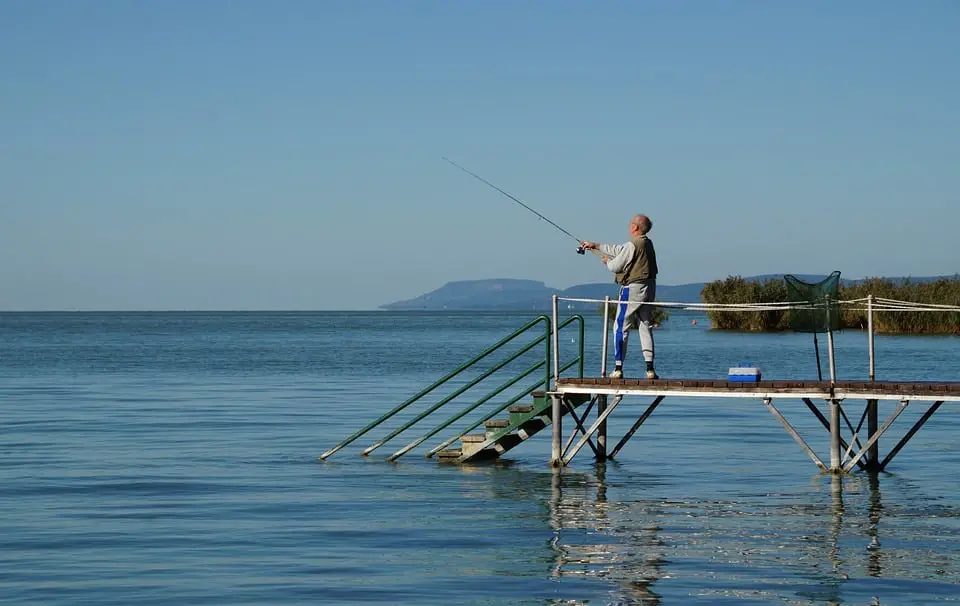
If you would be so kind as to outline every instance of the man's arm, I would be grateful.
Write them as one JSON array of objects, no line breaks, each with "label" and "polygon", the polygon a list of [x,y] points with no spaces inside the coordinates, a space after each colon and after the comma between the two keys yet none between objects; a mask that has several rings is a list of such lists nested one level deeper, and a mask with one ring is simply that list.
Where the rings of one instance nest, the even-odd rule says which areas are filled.
[{"label": "man's arm", "polygon": [[625,246],[622,244],[598,244],[595,245],[597,250],[604,256],[611,258],[615,257],[621,253]]},{"label": "man's arm", "polygon": [[[635,246],[631,241],[621,245],[599,245],[598,249],[605,254],[609,258],[606,265],[611,272],[616,273],[624,271],[629,263],[633,259],[635,252]],[[606,254],[608,250],[610,254]]]},{"label": "man's arm", "polygon": [[635,248],[631,240],[624,244],[604,244],[585,241],[581,241],[581,246],[587,250],[596,250],[601,256],[602,261],[610,271],[616,273],[624,270],[634,256]]}]

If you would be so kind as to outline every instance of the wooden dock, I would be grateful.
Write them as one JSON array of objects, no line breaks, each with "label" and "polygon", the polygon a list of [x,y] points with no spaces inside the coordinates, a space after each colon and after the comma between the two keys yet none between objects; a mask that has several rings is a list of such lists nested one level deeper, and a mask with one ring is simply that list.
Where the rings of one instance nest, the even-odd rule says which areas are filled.
[{"label": "wooden dock", "polygon": [[948,401],[960,401],[960,382],[927,382],[803,381],[779,381],[735,382],[707,379],[676,379],[662,380],[591,378],[559,378],[556,383],[556,393],[601,393],[609,395],[669,395],[703,397],[803,398],[820,399],[862,399]]},{"label": "wooden dock", "polygon": [[[708,379],[674,379],[660,380],[599,378],[559,378],[549,393],[554,407],[553,419],[561,419],[564,413],[570,413],[578,426],[573,431],[580,434],[579,441],[568,440],[565,448],[562,443],[562,421],[554,421],[551,465],[566,466],[584,445],[589,443],[600,458],[613,458],[667,396],[760,399],[821,470],[836,473],[851,472],[855,466],[865,471],[882,471],[944,402],[960,402],[960,382],[872,381],[778,381],[736,382]],[[774,405],[777,399],[800,399],[830,433],[829,465],[819,457]],[[607,449],[606,420],[626,396],[653,397],[652,401],[629,430],[611,451]],[[880,458],[879,439],[911,402],[932,403],[913,426],[884,458]],[[851,407],[845,401],[866,401],[859,423],[855,429],[844,409]],[[899,403],[890,416],[880,425],[877,402],[881,400],[893,400]],[[591,397],[591,405],[580,418],[573,412],[572,397],[583,398],[585,393]],[[597,406],[597,418],[588,429],[584,426],[593,403]],[[819,409],[816,401],[827,403],[827,415]],[[843,438],[844,424],[850,432],[847,439]],[[862,434],[864,420],[868,425]]]},{"label": "wooden dock", "polygon": [[[820,355],[815,343],[819,380],[781,380],[748,382],[695,378],[645,380],[607,378],[610,308],[615,301],[552,296],[552,316],[539,315],[320,455],[322,461],[415,404],[439,396],[434,391],[459,376],[463,384],[361,451],[365,456],[412,428],[527,352],[543,347],[543,359],[465,406],[389,456],[391,462],[407,454],[438,433],[469,417],[455,434],[429,450],[424,455],[458,463],[497,458],[552,425],[551,466],[565,466],[587,444],[600,460],[614,457],[667,397],[735,398],[760,400],[820,469],[837,474],[854,470],[882,471],[945,402],[960,402],[960,382],[928,381],[876,381],[873,318],[875,312],[925,311],[933,313],[960,312],[960,306],[915,303],[869,297],[862,299],[834,302],[830,299],[782,304],[753,303],[712,305],[712,309],[729,312],[786,311],[794,308],[807,311],[819,305],[827,311],[821,332],[826,332],[827,373],[821,373]],[[830,310],[837,304],[864,306],[867,312],[867,380],[838,380]],[[601,304],[604,314],[598,377],[584,377],[585,347],[585,321],[582,314],[559,318],[559,301]],[[775,405],[776,400],[801,400],[829,434],[829,457],[822,460]],[[652,400],[626,433],[612,449],[607,445],[607,420],[625,397],[648,397]],[[927,408],[883,459],[880,455],[880,439],[911,402]],[[518,339],[528,339],[527,344],[470,379],[462,374],[508,344],[519,345]],[[568,351],[561,355],[560,331],[567,327],[579,333],[574,356]],[[499,397],[516,384],[543,371],[543,377],[503,402]],[[880,424],[878,402],[894,401],[893,413]],[[705,310],[707,305],[659,302],[654,305]],[[848,414],[859,400],[866,402],[856,425]],[[564,445],[562,425],[573,421],[574,427]],[[520,403],[528,395],[531,403]]]}]

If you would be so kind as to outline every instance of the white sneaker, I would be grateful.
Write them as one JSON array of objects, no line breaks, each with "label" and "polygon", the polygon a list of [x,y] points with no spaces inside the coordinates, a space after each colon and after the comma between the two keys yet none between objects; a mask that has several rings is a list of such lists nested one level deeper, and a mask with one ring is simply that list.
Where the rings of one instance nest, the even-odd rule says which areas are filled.
[{"label": "white sneaker", "polygon": [[621,379],[623,376],[622,370],[614,370],[609,374],[609,378],[612,379]]},{"label": "white sneaker", "polygon": [[649,380],[654,380],[659,379],[659,378],[655,371],[653,370],[647,370],[646,373],[646,378]]}]

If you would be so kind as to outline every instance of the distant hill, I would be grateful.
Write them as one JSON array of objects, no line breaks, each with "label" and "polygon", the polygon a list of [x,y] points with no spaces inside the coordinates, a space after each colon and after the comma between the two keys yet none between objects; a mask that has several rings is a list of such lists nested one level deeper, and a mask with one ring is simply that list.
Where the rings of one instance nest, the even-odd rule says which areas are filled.
[{"label": "distant hill", "polygon": [[[575,285],[565,289],[552,288],[539,281],[516,279],[486,279],[450,282],[435,290],[412,299],[380,305],[381,310],[529,310],[545,311],[550,309],[552,296],[556,294],[562,297],[593,299],[601,299],[607,296],[617,298],[618,286],[614,283],[591,283]],[[704,283],[697,283],[676,286],[658,285],[657,299],[681,302],[697,302]],[[583,310],[596,308],[595,303],[564,303],[565,309]]]},{"label": "distant hill", "polygon": [[384,310],[428,310],[451,309],[475,310],[490,309],[530,309],[534,301],[540,304],[539,308],[549,308],[551,295],[562,291],[545,286],[544,282],[522,279],[486,279],[449,282],[437,289],[410,300],[400,301],[380,306]]},{"label": "distant hill", "polygon": [[[527,310],[546,311],[550,309],[552,295],[556,294],[562,297],[593,299],[601,299],[606,296],[617,298],[618,286],[614,283],[590,283],[575,285],[565,289],[558,289],[546,286],[542,281],[507,278],[458,281],[450,282],[437,289],[414,298],[381,305],[380,310]],[[698,302],[705,282],[678,285],[657,284],[657,300],[687,303]],[[589,310],[597,306],[592,303],[565,303],[564,309]],[[813,282],[823,279],[826,275],[808,274],[793,274],[802,280]],[[750,280],[782,279],[784,274],[767,274],[744,278]],[[929,277],[889,278],[897,281],[906,279],[919,282],[935,281],[942,276]],[[844,284],[860,281],[843,279]]]}]

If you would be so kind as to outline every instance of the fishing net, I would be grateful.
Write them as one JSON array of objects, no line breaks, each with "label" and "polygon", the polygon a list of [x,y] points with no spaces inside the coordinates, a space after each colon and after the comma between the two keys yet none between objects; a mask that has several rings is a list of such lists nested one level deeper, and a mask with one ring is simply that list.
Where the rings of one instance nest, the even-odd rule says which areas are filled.
[{"label": "fishing net", "polygon": [[799,332],[826,332],[830,330],[836,331],[840,329],[840,313],[838,301],[838,291],[840,276],[840,271],[835,271],[826,278],[820,282],[812,283],[803,281],[792,275],[784,275],[789,301],[810,303],[810,307],[790,310],[789,319],[789,324],[792,330]]}]

